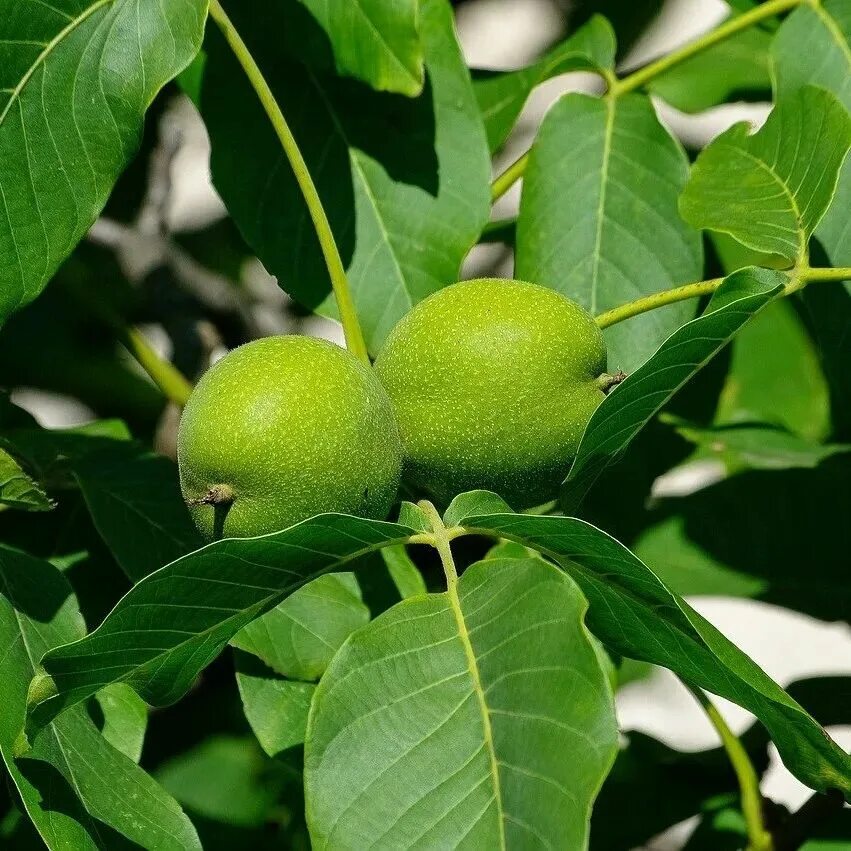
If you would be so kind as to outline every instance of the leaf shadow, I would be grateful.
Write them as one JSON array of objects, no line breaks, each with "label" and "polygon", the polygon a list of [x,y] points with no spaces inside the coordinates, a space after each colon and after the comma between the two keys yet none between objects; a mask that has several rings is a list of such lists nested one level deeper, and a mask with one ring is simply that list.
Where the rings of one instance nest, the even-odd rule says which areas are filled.
[{"label": "leaf shadow", "polygon": [[80,802],[68,781],[56,767],[49,763],[40,759],[29,757],[17,758],[17,766],[24,777],[39,793],[41,797],[40,805],[47,812],[59,813],[72,819],[83,827],[89,835],[94,845],[99,848],[108,848],[112,851],[122,851],[143,848],[91,815]]}]

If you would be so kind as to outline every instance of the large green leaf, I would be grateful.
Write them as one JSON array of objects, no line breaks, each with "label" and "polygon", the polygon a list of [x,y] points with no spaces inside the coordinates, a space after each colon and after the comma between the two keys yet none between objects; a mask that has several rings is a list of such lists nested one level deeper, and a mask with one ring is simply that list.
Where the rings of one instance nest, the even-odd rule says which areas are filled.
[{"label": "large green leaf", "polygon": [[[84,635],[85,629],[70,587],[56,568],[21,552],[2,547],[0,557],[0,752],[25,809],[49,849],[98,849],[127,847],[127,839],[143,847],[181,851],[200,847],[195,831],[177,803],[128,757],[114,747],[95,726],[85,706],[78,706],[45,727],[31,741],[32,747],[23,758],[14,759],[26,714],[26,682],[32,677],[40,657],[51,648]],[[109,735],[130,747],[133,735],[126,725],[119,735],[116,714],[107,701],[117,693],[112,690],[102,705]]]},{"label": "large green leaf", "polygon": [[[517,228],[516,277],[554,288],[596,314],[648,294],[701,278],[702,252],[699,234],[680,219],[676,200],[686,181],[688,164],[681,147],[660,124],[648,97],[641,95],[597,98],[569,93],[550,109],[539,130],[526,170]],[[682,302],[636,318],[606,331],[610,368],[630,371],[643,361],[664,338],[694,314],[695,303]]]},{"label": "large green leaf", "polygon": [[[851,533],[845,520],[851,510],[851,491],[846,484],[851,474],[851,458],[843,454],[829,459],[815,468],[745,472],[709,486],[687,496],[663,500],[651,519],[655,521],[633,545],[635,551],[673,591],[682,594],[717,594],[752,597],[829,621],[851,619],[851,591],[847,579],[848,554],[851,549]],[[754,522],[754,506],[759,508],[759,523]]]},{"label": "large green leaf", "polygon": [[534,559],[485,560],[471,567],[449,592],[405,600],[353,635],[337,655],[319,685],[311,711],[305,750],[305,782],[308,822],[315,848],[415,847],[456,848],[586,847],[590,806],[615,756],[617,733],[610,689],[581,620],[587,604],[574,584],[552,566]]},{"label": "large green leaf", "polygon": [[563,42],[550,50],[540,59],[526,68],[508,72],[474,71],[474,89],[486,128],[490,150],[494,152],[501,147],[510,133],[530,93],[536,86],[557,75],[578,70],[613,70],[616,46],[614,33],[608,21],[600,15],[594,15],[590,20]]},{"label": "large green leaf", "polygon": [[655,78],[649,83],[649,90],[676,108],[691,113],[702,111],[740,95],[764,95],[770,92],[769,50],[772,40],[771,35],[764,30],[753,27],[740,32],[703,51]]},{"label": "large green leaf", "polygon": [[680,328],[666,340],[647,362],[629,376],[608,395],[594,413],[583,436],[575,459],[562,490],[562,502],[567,510],[573,511],[604,469],[620,458],[635,435],[686,382],[720,350],[752,316],[768,304],[784,285],[785,277],[782,273],[758,269],[744,269],[728,277],[714,295],[703,314]]},{"label": "large green leaf", "polygon": [[47,511],[55,506],[47,495],[41,485],[29,476],[9,453],[0,448],[0,506],[30,511]]},{"label": "large green leaf", "polygon": [[[354,81],[325,75],[281,56],[279,33],[287,30],[299,4],[265,0],[250,7],[230,2],[228,11],[263,71],[298,142],[326,210],[345,263],[359,317],[371,351],[376,352],[391,327],[418,301],[458,278],[460,263],[488,220],[490,165],[484,129],[454,32],[451,10],[444,0],[423,0],[419,25],[425,53],[427,80],[423,94],[413,99],[377,93]],[[213,180],[247,241],[287,292],[309,307],[335,315],[327,272],[305,205],[269,120],[221,37],[210,38],[202,96],[202,111],[211,136]]]},{"label": "large green leaf", "polygon": [[119,175],[136,150],[145,111],[161,87],[188,64],[201,44],[207,0],[56,0],[24,0],[4,5],[0,26],[0,321],[36,296],[97,217]]},{"label": "large green leaf", "polygon": [[615,653],[668,668],[690,683],[736,703],[754,713],[767,728],[786,766],[803,782],[817,790],[838,789],[851,798],[851,757],[835,744],[812,717],[749,658],[683,600],[667,588],[646,565],[621,544],[592,525],[574,518],[491,513],[493,495],[468,494],[456,501],[451,517],[469,532],[518,541],[555,560],[574,579],[589,601],[588,626]]},{"label": "large green leaf", "polygon": [[183,557],[146,577],[125,595],[97,630],[80,640],[49,652],[41,662],[49,675],[33,681],[31,693],[37,727],[67,707],[78,703],[111,682],[124,682],[132,686],[149,704],[162,705],[176,701],[191,685],[196,675],[219,654],[230,639],[243,627],[278,604],[291,593],[321,573],[337,570],[360,556],[385,546],[405,541],[414,531],[401,525],[329,513],[315,517],[280,532],[256,538],[221,540]]},{"label": "large green leaf", "polygon": [[370,612],[362,600],[357,581],[352,573],[337,573],[319,577],[300,588],[273,609],[244,628],[232,639],[231,644],[262,659],[269,667],[288,678],[307,681],[318,680],[339,647],[353,631],[369,622]]},{"label": "large green leaf", "polygon": [[784,96],[777,104],[763,127],[752,136],[746,123],[736,124],[712,142],[698,157],[680,201],[682,215],[695,226],[728,233],[745,245],[758,251],[779,254],[791,261],[803,256],[808,240],[832,201],[839,173],[851,143],[851,118],[843,105],[829,92],[809,86]]},{"label": "large green leaf", "polygon": [[415,96],[422,90],[424,81],[423,50],[417,32],[418,0],[301,0],[322,26],[331,43],[338,71],[357,77],[375,88]]}]

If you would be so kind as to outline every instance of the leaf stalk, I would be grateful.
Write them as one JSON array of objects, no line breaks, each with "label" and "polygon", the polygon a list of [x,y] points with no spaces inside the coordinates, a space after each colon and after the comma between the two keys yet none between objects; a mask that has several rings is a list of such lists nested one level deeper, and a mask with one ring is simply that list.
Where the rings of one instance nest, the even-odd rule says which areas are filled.
[{"label": "leaf stalk", "polygon": [[316,232],[331,282],[345,336],[348,350],[366,364],[370,363],[367,349],[356,311],[344,266],[324,208],[303,156],[269,85],[242,38],[218,0],[210,0],[209,15],[217,24],[255,91],[270,121],[284,151],[303,196]]}]

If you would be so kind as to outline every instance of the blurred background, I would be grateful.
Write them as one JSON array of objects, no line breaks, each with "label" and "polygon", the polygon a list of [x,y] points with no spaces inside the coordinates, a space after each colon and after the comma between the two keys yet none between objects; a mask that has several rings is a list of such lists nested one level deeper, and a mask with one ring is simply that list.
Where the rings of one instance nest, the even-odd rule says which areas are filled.
[{"label": "blurred background", "polygon": [[[115,317],[137,325],[156,349],[193,379],[230,347],[256,337],[289,332],[320,336],[342,343],[342,334],[335,322],[306,314],[284,294],[246,247],[212,187],[208,169],[209,145],[203,125],[190,100],[174,85],[167,88],[151,108],[140,154],[120,181],[101,219],[42,296],[10,321],[0,337],[0,385],[13,388],[12,399],[47,427],[75,426],[103,416],[124,418],[135,435],[152,441],[160,453],[173,456],[178,415],[115,340]],[[596,11],[615,22],[620,44],[620,71],[641,65],[715,26],[731,12],[722,0],[585,0],[465,0],[455,3],[459,36],[469,65],[474,68],[504,70],[526,66]],[[761,601],[704,596],[690,598],[693,605],[783,685],[809,677],[851,675],[851,630],[844,624],[822,622]],[[642,731],[680,750],[704,750],[718,743],[702,711],[668,672],[655,671],[620,688],[618,708],[623,731]],[[657,99],[659,117],[692,153],[736,121],[763,122],[771,106],[760,101],[731,104],[688,115]],[[564,91],[597,91],[600,81],[592,74],[573,73],[546,82],[532,94],[515,131],[494,162],[497,173],[528,148],[545,111]],[[718,467],[705,462],[684,465],[654,483],[653,498],[692,492],[718,479]],[[494,243],[475,247],[465,263],[461,276],[512,275],[512,248]],[[799,806],[810,793],[787,773],[773,754],[763,792],[789,807]],[[659,851],[681,848],[696,824],[689,820],[642,847]],[[521,187],[517,185],[494,206],[494,220],[515,215]],[[746,730],[753,721],[746,712],[723,702],[724,711],[736,733]],[[840,743],[851,749],[851,727],[830,729]],[[180,712],[194,712],[191,700]]]}]

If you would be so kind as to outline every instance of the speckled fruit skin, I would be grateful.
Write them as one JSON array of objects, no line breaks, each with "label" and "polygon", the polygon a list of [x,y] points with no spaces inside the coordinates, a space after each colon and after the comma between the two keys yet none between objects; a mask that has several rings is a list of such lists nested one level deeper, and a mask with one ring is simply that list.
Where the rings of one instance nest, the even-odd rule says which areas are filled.
[{"label": "speckled fruit skin", "polygon": [[205,537],[247,537],[277,531],[318,513],[337,512],[384,519],[394,501],[400,478],[402,459],[399,437],[390,401],[373,372],[340,347],[324,341],[297,336],[263,338],[237,348],[215,364],[200,380],[182,414],[177,449],[182,491],[187,503],[203,498],[215,486],[228,485],[234,497],[226,513],[210,505],[189,505],[194,521]]},{"label": "speckled fruit skin", "polygon": [[393,403],[405,453],[406,477],[443,503],[467,489],[495,490],[517,510],[552,499],[566,474],[588,420],[605,395],[596,382],[606,369],[606,350],[600,329],[586,310],[553,290],[520,281],[481,278],[452,285],[423,300],[394,327],[376,361],[375,370]]}]

